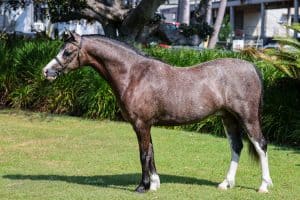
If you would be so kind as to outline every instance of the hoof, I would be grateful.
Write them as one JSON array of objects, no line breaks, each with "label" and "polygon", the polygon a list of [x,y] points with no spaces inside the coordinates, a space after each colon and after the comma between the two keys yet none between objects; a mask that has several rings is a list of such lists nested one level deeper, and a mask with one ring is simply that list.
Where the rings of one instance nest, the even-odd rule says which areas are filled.
[{"label": "hoof", "polygon": [[257,191],[260,193],[269,193],[268,189],[261,188]]},{"label": "hoof", "polygon": [[223,190],[227,190],[228,188],[226,183],[225,185],[223,181],[222,183],[221,183],[218,185],[218,189]]},{"label": "hoof", "polygon": [[228,189],[227,187],[221,186],[219,184],[218,188],[219,190],[223,190],[224,191]]},{"label": "hoof", "polygon": [[137,187],[135,190],[135,192],[140,193],[144,193],[148,191],[143,187]]},{"label": "hoof", "polygon": [[268,193],[268,191],[269,193],[268,188],[273,187],[273,184],[271,179],[268,180],[264,179],[263,180],[262,185],[260,187],[258,191],[260,193]]},{"label": "hoof", "polygon": [[150,187],[150,184],[146,186],[143,184],[141,184],[134,190],[139,193],[144,193],[148,191]]},{"label": "hoof", "polygon": [[229,182],[226,178],[223,182],[218,185],[218,189],[223,190],[227,190],[229,188],[233,188],[235,184],[234,185],[234,180],[230,181]]}]

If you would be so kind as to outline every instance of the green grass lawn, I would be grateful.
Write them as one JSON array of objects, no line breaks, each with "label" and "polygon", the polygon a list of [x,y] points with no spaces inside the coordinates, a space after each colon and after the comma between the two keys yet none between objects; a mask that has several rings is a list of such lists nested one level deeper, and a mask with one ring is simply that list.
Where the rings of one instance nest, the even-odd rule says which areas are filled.
[{"label": "green grass lawn", "polygon": [[270,170],[274,185],[269,194],[260,194],[256,192],[261,182],[261,177],[260,167],[249,158],[246,148],[243,152],[236,180],[236,188],[226,191],[221,191],[216,188],[217,184],[222,181],[229,165],[230,155],[227,139],[204,134],[156,128],[152,129],[156,159],[156,163],[161,180],[161,187],[158,191],[138,194],[133,191],[140,179],[140,167],[136,137],[130,125],[126,123],[87,120],[80,118],[39,114],[9,110],[1,110],[0,115],[0,199],[65,199],[181,199],[300,199],[300,151],[271,145],[269,147]]}]

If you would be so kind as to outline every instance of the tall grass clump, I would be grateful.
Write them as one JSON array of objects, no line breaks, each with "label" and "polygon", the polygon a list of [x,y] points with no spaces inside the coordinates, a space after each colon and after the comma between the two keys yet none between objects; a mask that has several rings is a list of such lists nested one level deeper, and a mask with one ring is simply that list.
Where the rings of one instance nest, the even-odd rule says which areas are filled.
[{"label": "tall grass clump", "polygon": [[282,144],[288,144],[299,147],[300,141],[300,82],[290,78],[284,77],[276,80],[269,85],[265,93],[264,111],[263,120],[263,130],[268,136],[271,141]]},{"label": "tall grass clump", "polygon": [[34,108],[35,104],[40,101],[44,94],[40,91],[43,91],[45,84],[47,84],[42,76],[41,70],[49,61],[49,57],[55,56],[56,50],[60,46],[60,42],[56,41],[51,42],[51,41],[38,40],[36,41],[24,41],[16,47],[11,50],[11,64],[8,71],[9,74],[14,74],[13,81],[14,79],[14,91],[12,91],[8,99],[12,107],[19,108]]},{"label": "tall grass clump", "polygon": [[9,60],[10,56],[10,54],[5,43],[0,41],[0,104],[4,104],[7,97],[9,93],[10,89],[9,86],[12,85],[7,83],[13,81],[10,81],[10,76],[8,72],[7,74]]},{"label": "tall grass clump", "polygon": [[174,66],[182,67],[189,66],[215,59],[222,58],[230,57],[233,58],[243,58],[247,57],[239,53],[234,52],[225,50],[218,50],[210,49],[199,51],[191,49],[186,48],[180,49],[168,49],[157,47],[151,47],[153,48],[143,49],[146,53],[153,57],[161,60]]},{"label": "tall grass clump", "polygon": [[115,98],[110,88],[104,80],[100,78],[94,70],[89,68],[85,68],[72,72],[67,75],[63,75],[52,83],[44,79],[42,73],[42,69],[58,52],[59,48],[62,43],[59,41],[54,41],[40,39],[36,40],[18,40],[18,43],[7,45],[4,41],[0,46],[0,58],[6,58],[1,60],[0,68],[1,72],[0,79],[1,83],[0,87],[1,101],[2,105],[20,109],[27,109],[46,112],[57,113],[63,113],[94,118],[105,118],[114,119],[118,116],[119,110],[117,106]]}]

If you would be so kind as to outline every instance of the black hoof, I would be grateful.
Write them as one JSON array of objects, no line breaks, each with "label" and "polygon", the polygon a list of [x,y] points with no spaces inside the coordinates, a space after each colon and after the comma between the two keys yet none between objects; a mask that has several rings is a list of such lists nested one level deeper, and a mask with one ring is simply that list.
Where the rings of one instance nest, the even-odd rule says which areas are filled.
[{"label": "black hoof", "polygon": [[150,187],[150,184],[146,184],[146,186],[143,184],[141,184],[134,190],[139,193],[144,193],[148,191]]}]

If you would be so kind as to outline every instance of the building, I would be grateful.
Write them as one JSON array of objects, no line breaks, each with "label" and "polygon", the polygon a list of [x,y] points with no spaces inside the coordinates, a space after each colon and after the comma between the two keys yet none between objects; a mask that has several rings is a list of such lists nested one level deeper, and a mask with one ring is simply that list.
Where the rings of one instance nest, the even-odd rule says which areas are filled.
[{"label": "building", "polygon": [[[226,14],[230,16],[230,22],[233,32],[235,38],[243,39],[252,42],[256,40],[260,40],[266,43],[275,36],[280,36],[293,35],[294,33],[286,29],[285,25],[289,25],[294,22],[299,22],[299,4],[298,0],[228,0],[227,5]],[[176,20],[177,12],[177,8],[178,0],[174,0],[170,5],[161,7],[161,13],[170,21]],[[212,5],[212,19],[214,20],[216,17],[218,9],[220,4],[220,0],[213,0]],[[191,1],[191,10],[197,5],[197,1]]]},{"label": "building", "polygon": [[[285,36],[288,34],[290,34],[285,27],[285,25],[289,25],[293,22],[299,22],[299,7],[298,0],[230,0],[227,4],[227,12],[230,16],[230,22],[236,36],[241,36],[247,39],[259,38],[264,39],[271,38],[275,36]],[[219,5],[219,1],[214,1],[212,6],[215,11]],[[216,11],[214,13],[216,16]]]},{"label": "building", "polygon": [[61,23],[51,23],[48,16],[48,8],[46,3],[34,3],[33,0],[25,0],[25,4],[24,8],[11,9],[7,4],[3,3],[0,7],[0,32],[4,31],[8,33],[17,33],[24,34],[29,36],[33,36],[39,32],[44,32],[51,37],[59,36],[66,30],[73,30],[80,34],[104,34],[102,26],[99,22],[88,22],[85,20],[77,20]]}]

